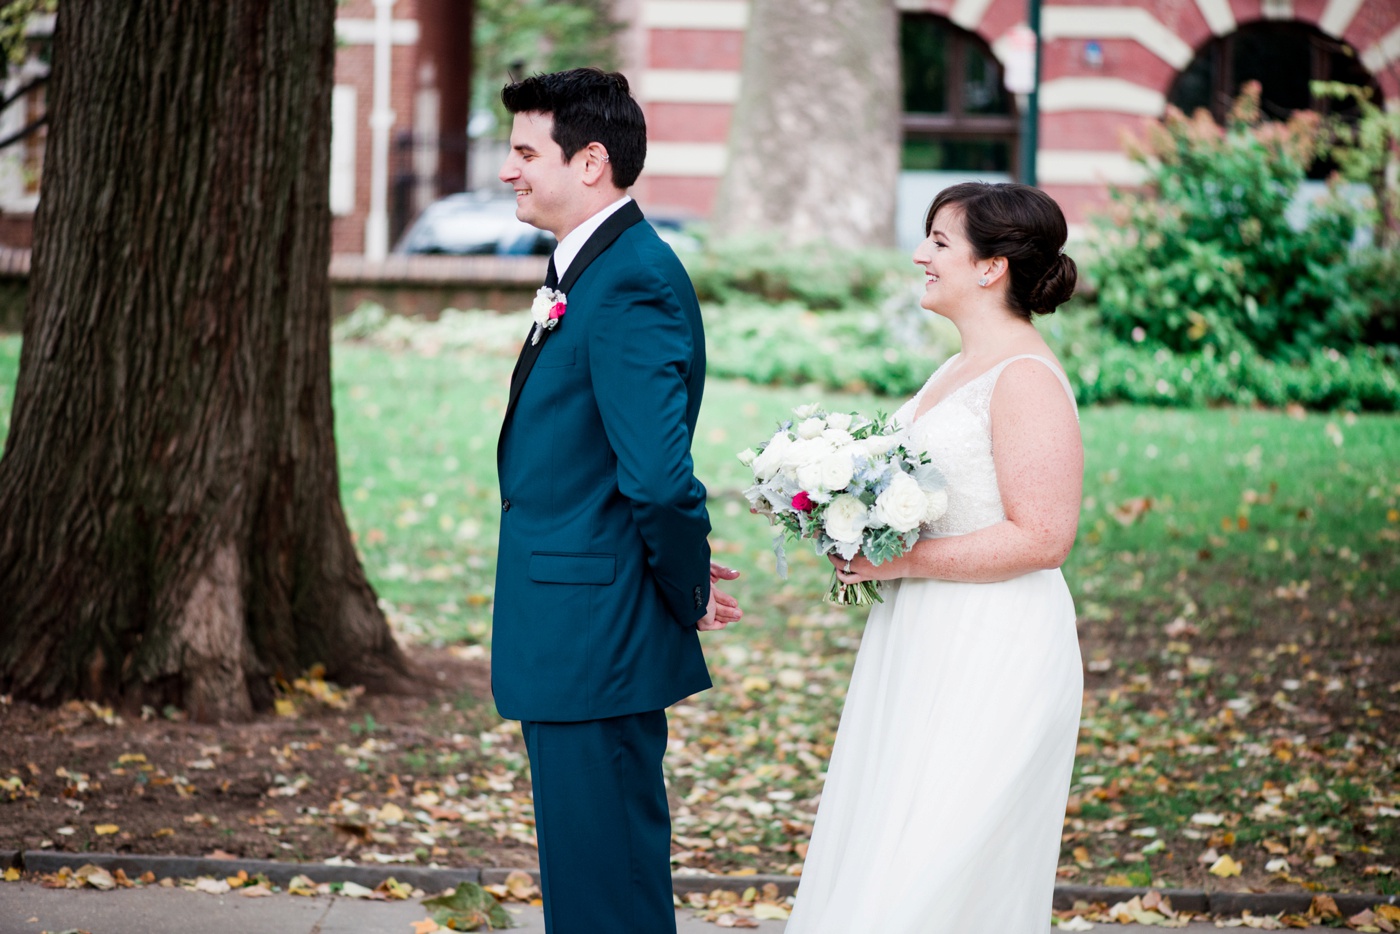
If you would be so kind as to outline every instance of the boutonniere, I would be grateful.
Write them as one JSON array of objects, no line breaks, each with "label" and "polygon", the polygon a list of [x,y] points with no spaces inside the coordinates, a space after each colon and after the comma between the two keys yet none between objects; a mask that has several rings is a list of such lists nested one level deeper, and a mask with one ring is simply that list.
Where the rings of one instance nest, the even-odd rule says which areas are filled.
[{"label": "boutonniere", "polygon": [[564,292],[543,286],[537,292],[532,303],[531,312],[536,327],[531,339],[531,344],[538,344],[544,331],[554,329],[567,311],[567,299]]}]

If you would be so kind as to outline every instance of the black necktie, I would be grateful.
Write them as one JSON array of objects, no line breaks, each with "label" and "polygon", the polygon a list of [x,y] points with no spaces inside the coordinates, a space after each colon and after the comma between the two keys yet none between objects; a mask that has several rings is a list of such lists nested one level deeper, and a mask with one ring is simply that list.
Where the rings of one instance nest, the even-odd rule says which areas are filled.
[{"label": "black necktie", "polygon": [[547,288],[556,289],[559,283],[559,278],[556,269],[553,254],[551,254],[548,263],[546,279],[544,284]]}]

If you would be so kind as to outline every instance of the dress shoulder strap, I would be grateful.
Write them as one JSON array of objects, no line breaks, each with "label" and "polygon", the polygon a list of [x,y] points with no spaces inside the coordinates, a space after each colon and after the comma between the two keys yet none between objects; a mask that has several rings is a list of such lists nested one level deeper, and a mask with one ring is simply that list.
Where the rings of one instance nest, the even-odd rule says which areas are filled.
[{"label": "dress shoulder strap", "polygon": [[993,374],[991,382],[996,383],[1004,369],[1012,363],[1024,359],[1030,359],[1039,361],[1052,371],[1064,389],[1077,415],[1078,411],[1073,389],[1066,376],[1055,362],[1046,357],[1036,354],[1020,354],[1006,359],[994,366],[989,372]]}]

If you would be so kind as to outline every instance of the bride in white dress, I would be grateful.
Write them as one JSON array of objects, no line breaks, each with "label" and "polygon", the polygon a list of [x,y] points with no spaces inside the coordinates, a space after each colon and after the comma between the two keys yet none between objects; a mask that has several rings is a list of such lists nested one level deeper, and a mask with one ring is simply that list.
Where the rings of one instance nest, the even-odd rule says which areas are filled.
[{"label": "bride in white dress", "polygon": [[1082,674],[1072,600],[1060,570],[1076,536],[1084,460],[1074,401],[1061,367],[1030,321],[1032,313],[1049,313],[1073,293],[1076,266],[1060,252],[1067,236],[1064,217],[1052,198],[1029,186],[970,183],[947,188],[933,203],[914,262],[927,271],[922,307],[951,319],[963,345],[895,415],[912,440],[927,448],[948,480],[949,508],[906,556],[875,567],[861,555],[847,564],[834,557],[842,581],[880,580],[885,601],[871,610],[854,668],[788,934],[991,934],[1041,934],[1050,930],[1051,902],[1080,714]]}]

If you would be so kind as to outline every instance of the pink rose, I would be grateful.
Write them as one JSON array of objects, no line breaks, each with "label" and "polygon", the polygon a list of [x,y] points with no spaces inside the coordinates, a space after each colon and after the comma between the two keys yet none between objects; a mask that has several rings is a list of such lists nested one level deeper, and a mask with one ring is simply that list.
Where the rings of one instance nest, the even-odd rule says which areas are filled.
[{"label": "pink rose", "polygon": [[806,513],[811,511],[814,505],[807,492],[803,491],[797,494],[793,497],[791,505],[795,510]]},{"label": "pink rose", "polygon": [[556,302],[549,311],[549,318],[552,320],[562,318],[566,311],[566,304],[563,302]]}]

